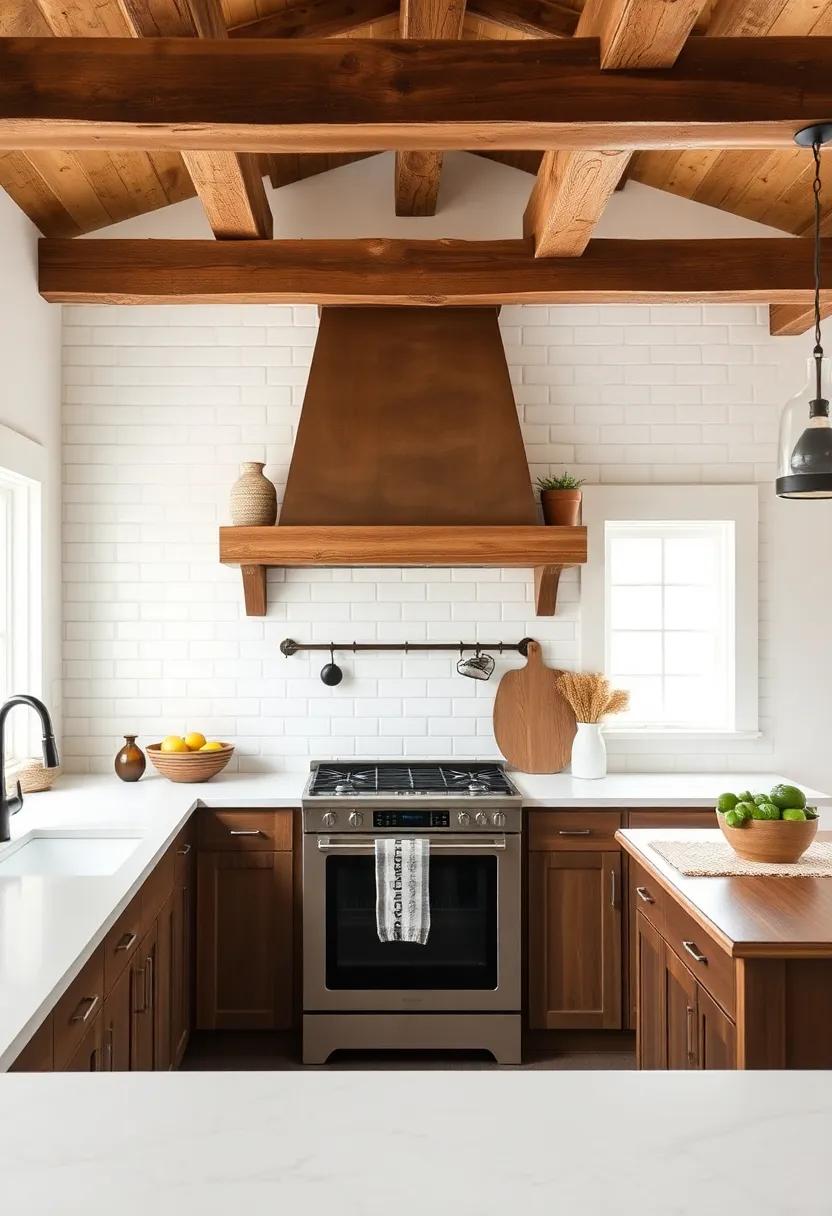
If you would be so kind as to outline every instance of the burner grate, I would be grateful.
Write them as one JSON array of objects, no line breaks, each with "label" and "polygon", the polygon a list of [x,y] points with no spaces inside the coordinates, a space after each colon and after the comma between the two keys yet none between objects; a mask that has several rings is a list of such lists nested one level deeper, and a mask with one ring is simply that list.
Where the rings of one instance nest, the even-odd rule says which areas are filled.
[{"label": "burner grate", "polygon": [[312,796],[335,795],[353,795],[387,793],[403,795],[425,793],[513,794],[514,791],[501,766],[494,763],[459,765],[428,763],[411,764],[383,763],[374,765],[322,765],[317,768],[309,791]]}]

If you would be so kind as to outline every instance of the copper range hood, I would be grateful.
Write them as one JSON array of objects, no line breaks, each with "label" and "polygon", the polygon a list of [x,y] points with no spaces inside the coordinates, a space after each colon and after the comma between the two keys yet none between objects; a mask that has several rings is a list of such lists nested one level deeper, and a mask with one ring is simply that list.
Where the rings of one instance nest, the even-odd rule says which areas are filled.
[{"label": "copper range hood", "polygon": [[221,528],[220,560],[241,565],[248,615],[265,615],[267,566],[522,566],[536,569],[537,613],[554,612],[559,569],[586,561],[586,530],[540,526],[495,308],[329,307],[323,310],[278,525],[262,528]]}]

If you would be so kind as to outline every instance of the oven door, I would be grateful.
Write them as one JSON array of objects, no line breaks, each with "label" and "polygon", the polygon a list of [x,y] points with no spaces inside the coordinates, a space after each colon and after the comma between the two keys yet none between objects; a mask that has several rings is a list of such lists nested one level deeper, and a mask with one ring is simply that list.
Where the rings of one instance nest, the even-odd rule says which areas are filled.
[{"label": "oven door", "polygon": [[304,1011],[338,1010],[384,1011],[481,1010],[508,1012],[520,1009],[520,841],[518,835],[464,836],[424,833],[430,841],[430,882],[431,928],[427,944],[380,941],[377,934],[374,838],[351,835],[306,835],[304,839]]}]

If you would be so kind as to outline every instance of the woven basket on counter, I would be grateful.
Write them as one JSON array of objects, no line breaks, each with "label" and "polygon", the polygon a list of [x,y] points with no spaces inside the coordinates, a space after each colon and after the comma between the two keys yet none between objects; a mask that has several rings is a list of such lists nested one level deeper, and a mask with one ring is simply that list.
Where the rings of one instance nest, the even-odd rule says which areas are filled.
[{"label": "woven basket on counter", "polygon": [[5,776],[7,790],[14,790],[18,781],[23,794],[45,792],[51,789],[56,779],[60,775],[61,769],[57,768],[47,769],[38,758],[28,758],[19,763],[6,769]]}]

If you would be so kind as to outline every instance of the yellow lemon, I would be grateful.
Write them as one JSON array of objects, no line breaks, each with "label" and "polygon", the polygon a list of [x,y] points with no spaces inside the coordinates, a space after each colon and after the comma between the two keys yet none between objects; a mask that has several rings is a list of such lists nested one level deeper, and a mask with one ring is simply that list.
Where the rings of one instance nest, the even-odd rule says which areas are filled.
[{"label": "yellow lemon", "polygon": [[185,752],[189,750],[188,746],[183,738],[176,736],[168,736],[162,741],[160,750],[167,753],[176,752]]},{"label": "yellow lemon", "polygon": [[205,736],[198,732],[191,732],[185,736],[184,740],[189,750],[193,751],[197,751],[204,747],[206,740]]},{"label": "yellow lemon", "polygon": [[215,741],[204,742],[199,750],[203,752],[215,752],[220,750],[224,747],[223,743]]}]

